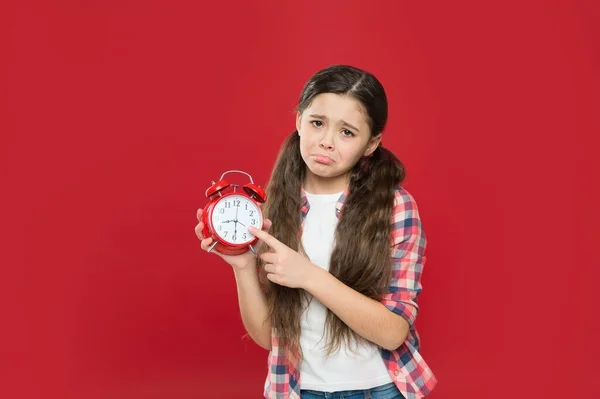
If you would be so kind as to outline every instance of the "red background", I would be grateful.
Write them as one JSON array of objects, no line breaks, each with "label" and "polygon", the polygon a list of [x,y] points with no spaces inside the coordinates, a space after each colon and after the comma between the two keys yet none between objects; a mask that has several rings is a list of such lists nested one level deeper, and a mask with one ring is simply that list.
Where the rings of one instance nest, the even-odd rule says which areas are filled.
[{"label": "red background", "polygon": [[423,353],[440,382],[431,398],[600,398],[599,376],[598,265],[597,163],[591,158],[597,151],[599,93],[598,8],[596,1],[555,1],[499,2],[461,1],[303,2],[89,1],[4,1],[0,14],[2,40],[0,176],[2,192],[0,398],[259,398],[266,373],[266,352],[243,337],[232,271],[215,256],[202,252],[194,233],[196,209],[205,205],[204,190],[227,169],[244,169],[264,186],[281,141],[294,128],[293,109],[303,84],[314,71],[332,63],[349,63],[375,72],[389,94],[390,118],[384,141],[408,166],[407,187],[418,201],[429,242],[419,323]]}]

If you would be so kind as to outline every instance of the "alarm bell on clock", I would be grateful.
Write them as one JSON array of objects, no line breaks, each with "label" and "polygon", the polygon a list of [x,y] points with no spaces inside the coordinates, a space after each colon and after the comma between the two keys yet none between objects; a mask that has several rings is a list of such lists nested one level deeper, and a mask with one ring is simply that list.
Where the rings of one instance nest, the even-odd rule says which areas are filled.
[{"label": "alarm bell on clock", "polygon": [[[206,191],[206,196],[209,200],[202,213],[202,221],[204,225],[203,233],[205,238],[212,237],[214,242],[209,248],[208,252],[214,250],[227,255],[236,255],[244,253],[250,250],[257,256],[253,246],[259,239],[248,232],[250,225],[261,230],[263,223],[263,216],[259,204],[266,200],[266,194],[258,185],[254,184],[252,177],[248,173],[237,170],[225,171],[217,183],[213,181],[211,186]],[[242,186],[243,191],[237,192],[239,185],[230,183],[222,178],[229,173],[239,173],[247,175],[251,182]],[[229,187],[233,188],[232,192],[222,193]]]}]

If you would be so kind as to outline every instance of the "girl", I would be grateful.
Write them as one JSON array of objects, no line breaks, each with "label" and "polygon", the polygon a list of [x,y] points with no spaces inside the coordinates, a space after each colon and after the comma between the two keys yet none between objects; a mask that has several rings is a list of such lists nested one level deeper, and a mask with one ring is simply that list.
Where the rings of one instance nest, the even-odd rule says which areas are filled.
[{"label": "girl", "polygon": [[[383,87],[371,73],[349,66],[337,65],[323,69],[312,76],[303,88],[297,109],[296,129],[284,142],[266,188],[267,200],[263,205],[265,220],[262,230],[252,229],[251,233],[260,239],[257,259],[249,252],[236,256],[217,254],[234,268],[242,320],[248,333],[257,344],[269,350],[269,369],[264,392],[264,398],[371,398],[375,399],[420,398],[430,393],[437,381],[419,352],[419,338],[414,324],[418,309],[417,296],[420,292],[426,240],[414,198],[400,185],[404,178],[404,167],[394,154],[382,146],[381,138],[387,119],[387,98]],[[203,249],[207,250],[212,240],[201,235],[203,226],[200,222],[195,228]],[[201,220],[201,209],[196,216]]]}]

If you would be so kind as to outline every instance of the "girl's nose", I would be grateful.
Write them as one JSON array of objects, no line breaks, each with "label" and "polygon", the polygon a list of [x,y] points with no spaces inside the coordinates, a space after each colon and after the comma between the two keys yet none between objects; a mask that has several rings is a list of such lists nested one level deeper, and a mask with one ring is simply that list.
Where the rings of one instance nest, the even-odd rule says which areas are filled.
[{"label": "girl's nose", "polygon": [[327,150],[331,150],[334,148],[333,139],[333,133],[329,130],[327,130],[323,135],[320,141],[319,146],[321,148]]}]

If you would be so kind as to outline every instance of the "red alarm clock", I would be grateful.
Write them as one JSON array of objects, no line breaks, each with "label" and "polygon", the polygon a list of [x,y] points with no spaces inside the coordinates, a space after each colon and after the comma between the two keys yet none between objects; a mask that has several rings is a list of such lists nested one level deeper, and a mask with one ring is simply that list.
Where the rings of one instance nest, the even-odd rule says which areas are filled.
[{"label": "red alarm clock", "polygon": [[[263,215],[259,205],[266,200],[266,194],[258,185],[254,184],[252,177],[248,173],[237,170],[231,170],[223,173],[218,182],[211,181],[212,185],[207,189],[205,195],[210,199],[203,210],[202,219],[204,226],[203,233],[206,238],[211,237],[214,242],[209,248],[208,252],[214,250],[227,255],[236,255],[244,253],[250,250],[257,255],[253,246],[259,239],[248,232],[249,225],[261,230],[263,223]],[[239,185],[231,184],[222,178],[229,173],[241,173],[249,177],[250,183],[243,185],[243,191],[237,192]],[[225,194],[222,192],[231,186],[233,191]]]}]

